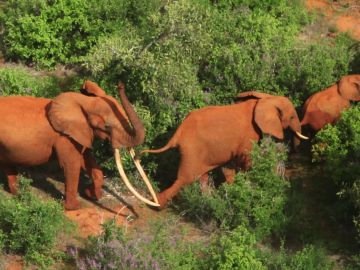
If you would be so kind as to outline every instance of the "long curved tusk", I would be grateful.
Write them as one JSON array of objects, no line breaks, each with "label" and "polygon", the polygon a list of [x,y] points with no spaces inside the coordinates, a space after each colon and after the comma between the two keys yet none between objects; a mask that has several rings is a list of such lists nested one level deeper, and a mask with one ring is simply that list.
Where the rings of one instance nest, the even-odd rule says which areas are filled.
[{"label": "long curved tusk", "polygon": [[136,197],[140,200],[149,205],[157,207],[160,207],[159,203],[155,203],[145,198],[138,193],[131,184],[128,179],[126,175],[122,165],[120,156],[119,149],[115,149],[114,154],[117,166],[121,177],[127,187],[132,193]]},{"label": "long curved tusk", "polygon": [[302,139],[306,140],[310,139],[309,138],[301,134],[300,132],[296,131],[295,130],[296,135]]},{"label": "long curved tusk", "polygon": [[140,163],[140,161],[139,159],[135,159],[135,152],[133,148],[130,148],[129,151],[130,154],[134,163],[138,170],[141,176],[149,190],[152,196],[155,203],[159,203],[155,192],[146,174],[143,169],[143,168]]}]

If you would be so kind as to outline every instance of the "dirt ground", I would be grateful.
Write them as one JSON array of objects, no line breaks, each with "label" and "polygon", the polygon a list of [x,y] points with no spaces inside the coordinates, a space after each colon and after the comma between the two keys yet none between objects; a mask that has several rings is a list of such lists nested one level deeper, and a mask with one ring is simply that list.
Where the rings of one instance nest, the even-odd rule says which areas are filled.
[{"label": "dirt ground", "polygon": [[339,0],[335,1],[329,0],[307,0],[306,3],[307,9],[313,11],[318,12],[325,17],[321,21],[325,22],[328,31],[327,35],[329,36],[336,35],[335,30],[342,32],[347,32],[355,39],[360,40],[360,0]]}]

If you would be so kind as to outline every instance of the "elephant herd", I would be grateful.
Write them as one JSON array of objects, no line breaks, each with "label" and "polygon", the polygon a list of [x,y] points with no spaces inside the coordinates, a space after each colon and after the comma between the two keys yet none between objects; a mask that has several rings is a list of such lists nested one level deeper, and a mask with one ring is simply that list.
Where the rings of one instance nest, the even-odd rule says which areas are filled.
[{"label": "elephant herd", "polygon": [[[182,187],[199,179],[203,188],[207,185],[209,171],[215,168],[228,165],[222,169],[227,183],[232,183],[237,169],[248,169],[251,164],[249,156],[253,142],[259,141],[264,133],[280,140],[284,139],[284,129],[290,129],[294,135],[294,146],[298,145],[301,139],[308,139],[300,133],[303,127],[309,128],[313,134],[328,124],[333,124],[339,119],[342,111],[350,107],[350,102],[360,100],[360,75],[349,75],[343,77],[334,85],[309,97],[304,104],[301,122],[292,103],[288,98],[253,91],[243,92],[236,97],[234,104],[222,106],[209,106],[190,112],[165,146],[155,150],[144,150],[140,153],[160,153],[174,147],[178,147],[181,158],[176,180],[170,187],[159,193],[155,193],[132,148],[143,143],[145,136],[144,126],[132,107],[125,94],[125,88],[123,84],[118,85],[121,104],[114,98],[108,95],[95,82],[85,81],[80,92],[65,92],[52,99],[18,96],[0,97],[0,167],[7,177],[10,193],[17,193],[17,167],[40,165],[55,157],[63,170],[65,178],[65,209],[70,210],[79,209],[78,188],[80,171],[84,169],[94,182],[85,189],[86,196],[97,201],[102,196],[103,174],[91,153],[92,143],[95,137],[111,142],[119,172],[126,185],[136,197],[150,205],[162,208],[177,194]],[[122,166],[118,148],[127,147],[154,200],[147,200],[135,190],[127,178]]]}]

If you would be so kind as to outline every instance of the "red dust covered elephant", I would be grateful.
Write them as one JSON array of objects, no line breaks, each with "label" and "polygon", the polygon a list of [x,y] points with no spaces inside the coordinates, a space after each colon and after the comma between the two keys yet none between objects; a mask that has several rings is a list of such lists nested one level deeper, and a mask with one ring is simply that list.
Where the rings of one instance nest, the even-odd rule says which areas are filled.
[{"label": "red dust covered elephant", "polygon": [[[237,99],[242,100],[246,100],[235,104],[224,106],[212,106],[206,107],[190,112],[165,146],[156,150],[145,150],[141,153],[147,152],[152,153],[160,153],[174,147],[178,147],[181,157],[176,180],[170,187],[157,195],[160,206],[164,207],[168,200],[172,199],[184,185],[192,184],[198,177],[205,184],[208,180],[208,172],[213,169],[235,160],[235,163],[246,169],[250,166],[249,154],[252,148],[253,142],[259,141],[263,133],[268,134],[280,140],[284,138],[284,134],[283,130],[289,127],[299,137],[305,139],[301,132],[301,127],[300,122],[294,107],[288,98],[270,95],[253,91],[240,94]],[[227,182],[232,182],[235,171],[227,178]]]},{"label": "red dust covered elephant", "polygon": [[0,167],[7,176],[10,193],[17,193],[17,167],[38,165],[49,161],[54,154],[65,174],[65,209],[76,209],[80,207],[77,197],[80,170],[84,169],[93,180],[93,184],[85,190],[86,195],[93,199],[99,199],[102,195],[103,173],[93,157],[90,150],[94,137],[110,141],[114,149],[122,147],[131,147],[141,144],[144,140],[145,132],[143,124],[133,109],[124,92],[124,84],[118,84],[122,107],[113,97],[109,96],[96,84],[90,81],[85,81],[82,88],[83,93],[67,92],[61,94],[53,99],[18,96],[0,97]]},{"label": "red dust covered elephant", "polygon": [[342,111],[349,108],[351,101],[360,101],[360,75],[348,75],[342,77],[337,83],[325,89],[310,96],[306,101],[303,108],[303,118],[300,124],[304,127],[310,127],[313,132],[316,132],[323,128],[327,124],[333,124],[339,120]]}]

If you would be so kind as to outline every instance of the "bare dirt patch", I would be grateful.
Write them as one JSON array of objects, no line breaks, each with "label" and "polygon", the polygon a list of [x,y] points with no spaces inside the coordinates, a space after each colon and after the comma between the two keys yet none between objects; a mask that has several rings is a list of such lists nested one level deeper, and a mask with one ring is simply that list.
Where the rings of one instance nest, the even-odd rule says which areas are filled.
[{"label": "bare dirt patch", "polygon": [[329,32],[328,35],[331,36],[333,35],[332,30],[334,27],[337,31],[344,32],[348,32],[351,37],[355,39],[360,40],[360,2],[357,0],[340,0],[336,1],[324,0],[306,0],[306,6],[308,10],[318,12],[324,16],[322,21],[325,22],[328,27]]},{"label": "bare dirt patch", "polygon": [[102,224],[108,220],[115,219],[116,223],[120,226],[128,223],[127,216],[130,216],[130,212],[126,217],[122,212],[128,211],[126,206],[119,204],[114,210],[114,212],[107,211],[102,209],[98,207],[88,207],[73,211],[66,211],[65,213],[68,218],[72,221],[76,223],[78,227],[79,235],[84,238],[85,238],[91,235],[93,236],[98,235],[102,232]]},{"label": "bare dirt patch", "polygon": [[2,269],[7,270],[22,270],[23,268],[23,264],[22,260],[20,256],[10,255],[8,255],[3,259],[5,262],[3,266],[4,268]]}]

